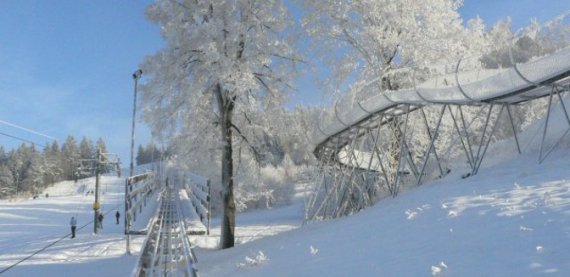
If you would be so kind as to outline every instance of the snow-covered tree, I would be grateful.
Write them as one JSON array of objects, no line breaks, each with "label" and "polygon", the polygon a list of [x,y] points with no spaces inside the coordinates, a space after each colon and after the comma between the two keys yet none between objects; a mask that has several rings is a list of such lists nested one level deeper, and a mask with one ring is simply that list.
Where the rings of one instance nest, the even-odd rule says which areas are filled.
[{"label": "snow-covered tree", "polygon": [[63,170],[61,160],[62,160],[61,155],[57,141],[54,141],[50,146],[45,148],[43,152],[42,159],[43,159],[42,163],[44,175],[44,185],[48,186],[54,183],[54,182],[62,180]]},{"label": "snow-covered tree", "polygon": [[147,156],[145,150],[142,145],[139,145],[138,147],[137,154],[135,160],[136,160],[136,164],[139,165],[145,164],[147,160]]},{"label": "snow-covered tree", "polygon": [[[386,91],[392,91],[413,85],[412,77],[417,78],[422,74],[410,74],[415,69],[419,72],[430,72],[429,67],[435,64],[443,64],[456,61],[470,51],[479,51],[481,47],[470,47],[466,39],[470,33],[482,32],[481,22],[473,21],[469,29],[464,28],[458,10],[462,1],[446,0],[416,1],[412,0],[362,0],[358,1],[344,0],[309,0],[300,2],[306,9],[303,25],[307,33],[312,37],[323,62],[331,69],[330,90],[342,95],[337,108],[348,109],[357,102]],[[395,118],[389,122],[394,135],[389,139],[388,156],[389,179],[395,178],[398,165],[402,122]],[[398,192],[389,187],[393,196]]]},{"label": "snow-covered tree", "polygon": [[80,151],[76,140],[74,136],[70,135],[63,144],[61,152],[64,159],[63,170],[65,178],[69,180],[74,178],[77,168],[79,164],[80,155]]},{"label": "snow-covered tree", "polygon": [[4,164],[0,164],[0,199],[4,198],[14,193],[15,193],[15,189],[14,185],[12,181],[12,175],[8,167]]},{"label": "snow-covered tree", "polygon": [[332,69],[333,90],[338,90],[348,85],[349,100],[358,101],[387,90],[396,90],[402,86],[399,76],[401,70],[410,67],[418,67],[458,60],[466,51],[468,43],[463,40],[467,34],[462,25],[462,20],[457,10],[461,6],[461,1],[447,0],[415,1],[411,0],[363,0],[359,1],[341,0],[309,0],[300,2],[306,9],[303,24],[306,31],[313,38],[322,59]]},{"label": "snow-covered tree", "polygon": [[84,136],[81,141],[79,145],[79,147],[80,155],[81,159],[90,159],[94,158],[94,155],[96,152],[93,145],[93,142]]},{"label": "snow-covered tree", "polygon": [[39,152],[36,150],[34,145],[27,147],[23,144],[18,150],[19,154],[23,156],[24,164],[22,169],[21,182],[21,189],[24,191],[30,192],[33,194],[37,194],[44,186],[43,180],[44,174],[44,167],[42,167],[42,158]]},{"label": "snow-covered tree", "polygon": [[98,148],[99,149],[101,150],[101,153],[108,153],[108,152],[105,141],[104,140],[101,136],[97,141],[97,146],[95,150],[95,154],[96,153]]},{"label": "snow-covered tree", "polygon": [[[154,55],[146,59],[142,68],[148,80],[141,93],[147,121],[156,132],[163,132],[166,125],[173,133],[192,124],[200,128],[218,128],[214,149],[221,149],[221,173],[223,210],[221,248],[234,246],[235,211],[234,190],[234,138],[247,141],[246,132],[249,112],[278,105],[284,98],[282,92],[286,90],[292,74],[290,64],[296,60],[286,30],[292,19],[283,1],[232,0],[228,1],[195,1],[159,0],[148,8],[147,17],[161,26],[162,34],[168,45]],[[236,122],[245,122],[245,126],[238,126]],[[198,121],[203,124],[191,123]]]},{"label": "snow-covered tree", "polygon": [[149,143],[144,147],[141,145],[138,146],[136,158],[136,164],[139,165],[150,163],[157,161],[159,161],[162,157],[163,159],[163,151],[159,150],[155,144],[153,143]]}]

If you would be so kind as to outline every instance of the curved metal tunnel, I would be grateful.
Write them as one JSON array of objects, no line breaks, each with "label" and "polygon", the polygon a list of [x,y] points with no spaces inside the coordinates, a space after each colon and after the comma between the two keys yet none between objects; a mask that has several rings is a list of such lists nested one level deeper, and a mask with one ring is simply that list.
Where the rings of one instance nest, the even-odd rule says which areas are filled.
[{"label": "curved metal tunnel", "polygon": [[[426,68],[412,68],[407,71],[414,87],[392,91],[386,91],[359,103],[340,115],[335,104],[334,120],[324,128],[318,125],[313,152],[319,164],[314,190],[306,205],[305,221],[311,221],[337,217],[354,213],[374,203],[381,193],[380,188],[387,195],[396,196],[403,186],[417,185],[441,177],[458,168],[466,171],[464,177],[477,174],[491,142],[496,139],[497,126],[506,124],[520,154],[521,150],[513,113],[513,108],[538,99],[548,99],[539,157],[541,163],[560,141],[548,150],[544,148],[549,119],[554,105],[553,100],[560,103],[570,128],[570,120],[561,94],[570,91],[570,45],[546,56],[536,57],[527,61],[516,61],[510,48],[509,56],[512,66],[507,68],[485,69],[480,57],[459,59],[455,64],[444,66],[444,73],[434,76],[417,85],[415,75]],[[450,157],[448,153],[463,153],[462,157]],[[417,143],[419,137],[423,137],[424,143]],[[454,69],[452,73],[446,73],[448,69]],[[398,148],[394,148],[394,140]]]}]

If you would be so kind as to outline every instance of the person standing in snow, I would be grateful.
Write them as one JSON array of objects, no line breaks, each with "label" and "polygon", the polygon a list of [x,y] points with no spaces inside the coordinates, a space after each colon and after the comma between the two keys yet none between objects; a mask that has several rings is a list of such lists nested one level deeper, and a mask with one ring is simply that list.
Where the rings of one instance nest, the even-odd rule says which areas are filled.
[{"label": "person standing in snow", "polygon": [[119,224],[120,214],[118,210],[117,210],[115,215],[116,219],[116,224]]},{"label": "person standing in snow", "polygon": [[70,223],[72,235],[71,237],[72,239],[75,238],[75,235],[77,222],[75,218],[76,217],[72,217],[70,221]]},{"label": "person standing in snow", "polygon": [[99,223],[99,226],[102,230],[103,229],[103,225],[102,225],[104,217],[102,213],[99,213],[98,219]]}]

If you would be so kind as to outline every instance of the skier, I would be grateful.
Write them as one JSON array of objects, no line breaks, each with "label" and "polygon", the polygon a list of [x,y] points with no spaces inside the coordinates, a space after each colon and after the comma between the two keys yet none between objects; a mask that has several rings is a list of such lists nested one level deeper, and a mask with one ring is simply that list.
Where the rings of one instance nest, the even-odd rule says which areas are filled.
[{"label": "skier", "polygon": [[75,235],[77,222],[75,218],[76,217],[72,217],[70,221],[70,223],[72,235],[71,237],[72,239],[75,238]]},{"label": "skier", "polygon": [[100,213],[98,217],[99,225],[100,228],[103,229],[103,221],[104,217],[102,213]]},{"label": "skier", "polygon": [[116,219],[116,224],[119,224],[120,214],[118,210],[117,210],[115,215]]}]

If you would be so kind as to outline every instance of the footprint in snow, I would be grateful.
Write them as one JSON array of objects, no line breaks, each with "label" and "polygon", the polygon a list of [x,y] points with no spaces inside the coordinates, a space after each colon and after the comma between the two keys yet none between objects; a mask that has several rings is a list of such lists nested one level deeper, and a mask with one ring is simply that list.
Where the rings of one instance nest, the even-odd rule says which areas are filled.
[{"label": "footprint in snow", "polygon": [[410,220],[416,219],[415,218],[418,214],[418,212],[414,211],[407,209],[409,210],[406,210],[405,214],[407,215],[407,219]]},{"label": "footprint in snow", "polygon": [[520,226],[520,230],[522,231],[526,231],[529,232],[535,230],[532,228],[527,227],[523,226]]},{"label": "footprint in snow", "polygon": [[438,276],[443,275],[445,270],[448,268],[446,264],[442,261],[439,265],[435,266],[431,266],[432,274],[432,276]]},{"label": "footprint in snow", "polygon": [[311,244],[310,248],[310,252],[313,256],[317,254],[319,250],[316,248],[314,248]]}]

